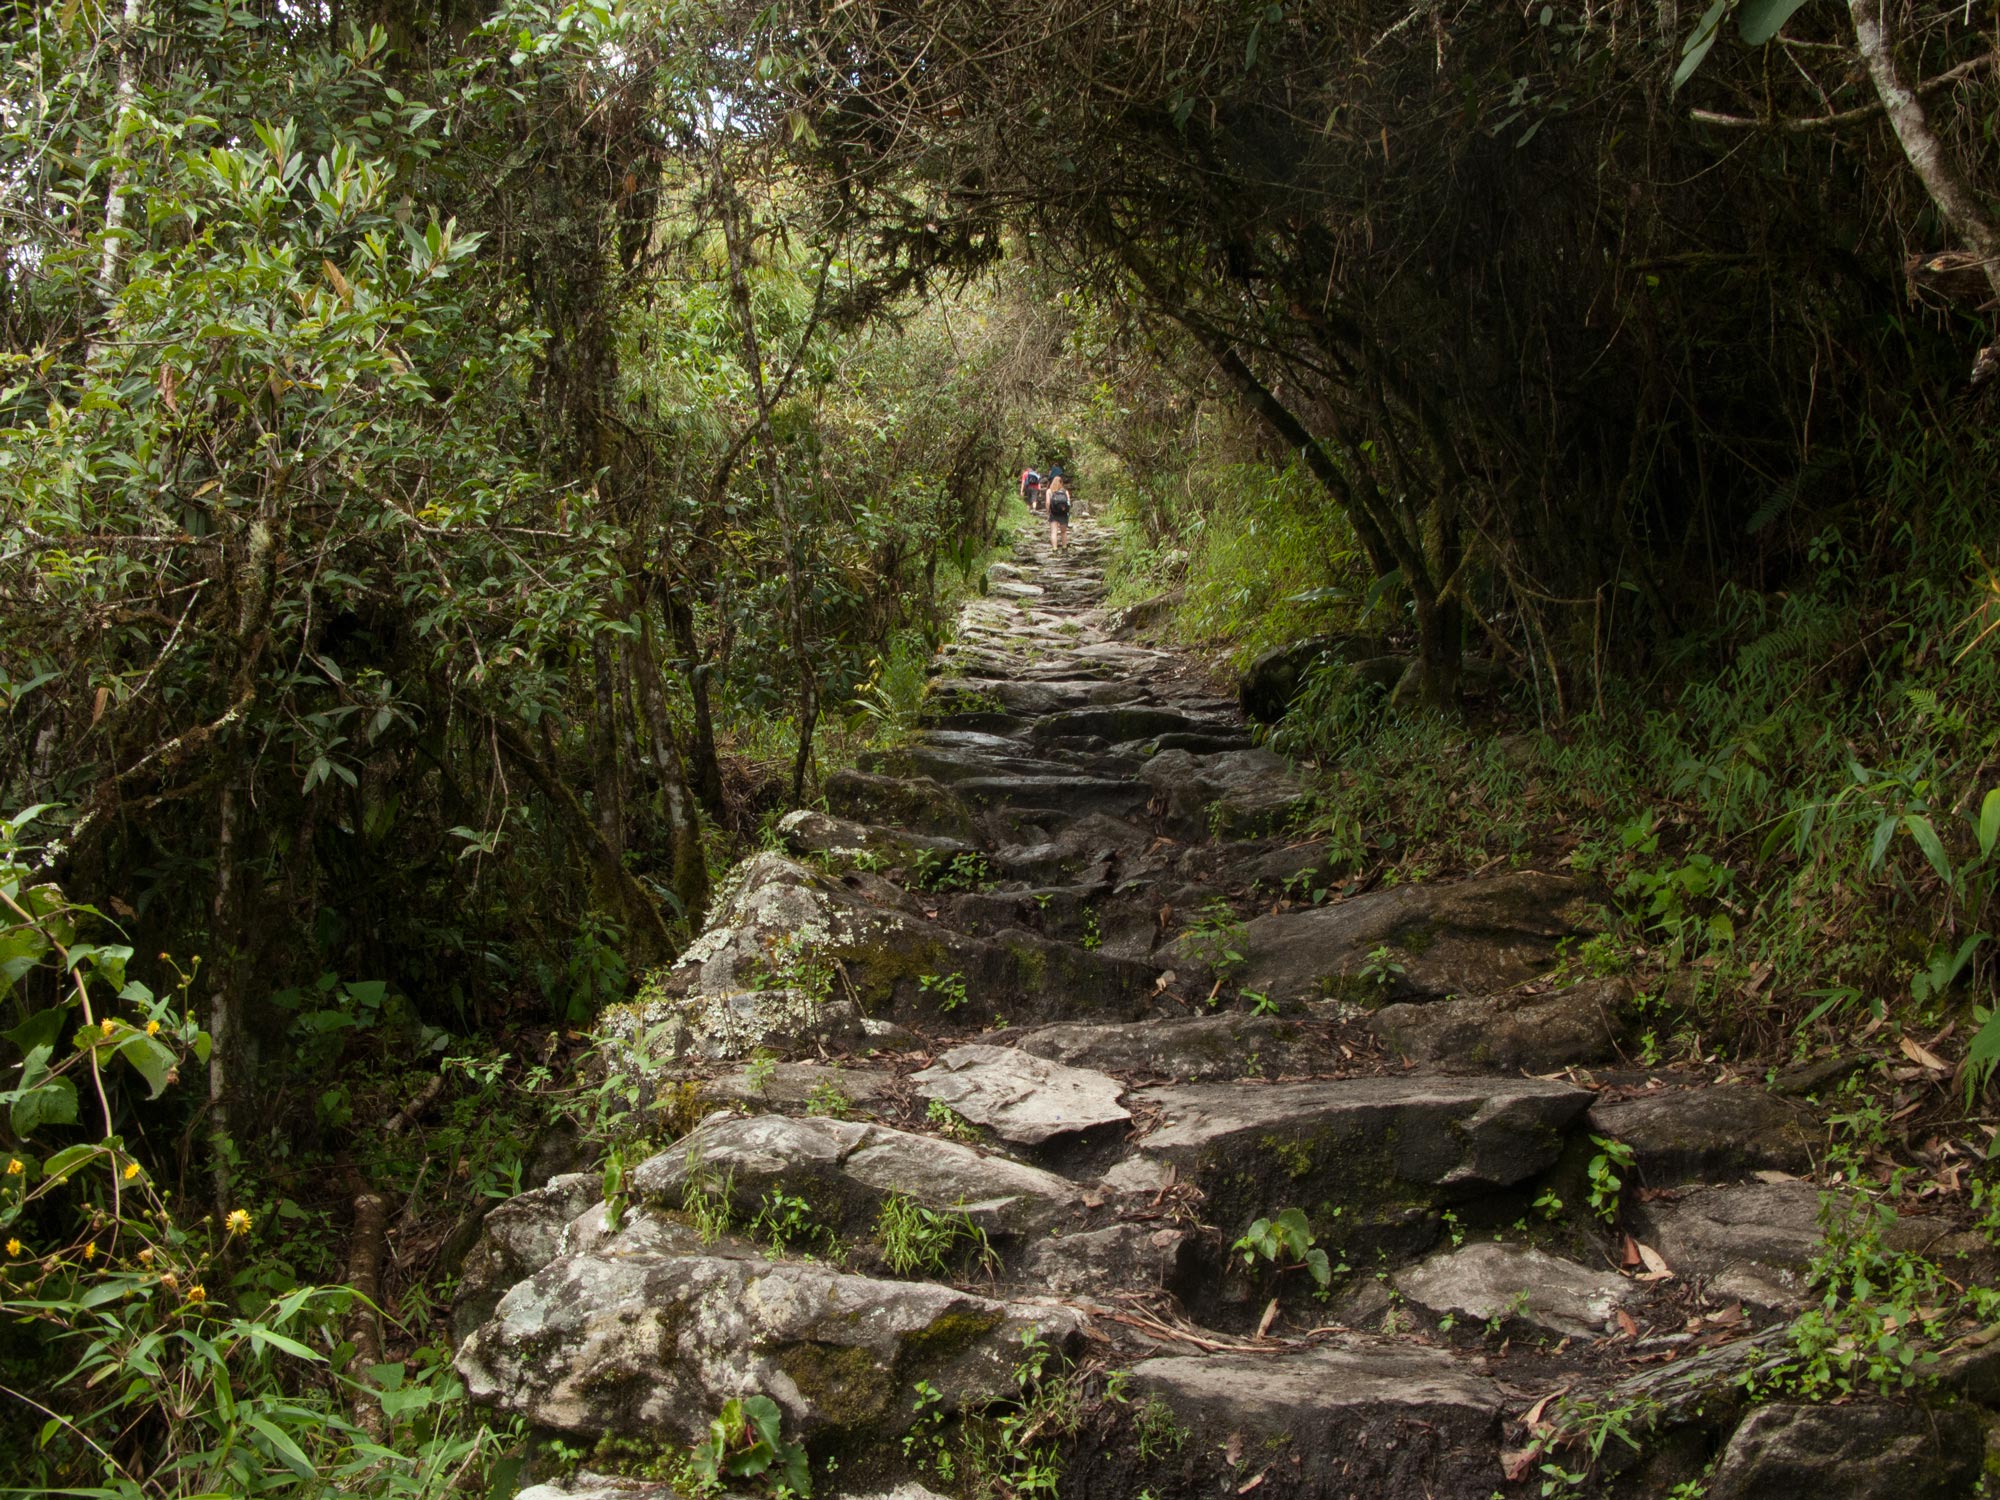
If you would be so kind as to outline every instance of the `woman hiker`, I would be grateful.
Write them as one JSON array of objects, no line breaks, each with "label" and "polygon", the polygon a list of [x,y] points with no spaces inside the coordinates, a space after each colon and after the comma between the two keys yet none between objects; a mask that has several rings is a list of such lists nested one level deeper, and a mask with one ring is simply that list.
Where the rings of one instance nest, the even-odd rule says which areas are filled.
[{"label": "woman hiker", "polygon": [[1061,470],[1057,469],[1052,474],[1046,492],[1046,504],[1050,527],[1050,542],[1052,550],[1067,550],[1071,506],[1071,494]]}]

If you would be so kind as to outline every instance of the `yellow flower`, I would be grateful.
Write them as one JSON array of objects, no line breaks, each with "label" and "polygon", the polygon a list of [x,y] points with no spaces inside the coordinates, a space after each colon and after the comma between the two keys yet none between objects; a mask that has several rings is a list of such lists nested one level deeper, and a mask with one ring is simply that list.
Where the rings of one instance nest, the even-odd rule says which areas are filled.
[{"label": "yellow flower", "polygon": [[123,1170],[124,1180],[131,1181],[137,1178],[140,1174],[141,1169],[136,1162],[129,1162]]},{"label": "yellow flower", "polygon": [[11,1257],[19,1257],[23,1252],[23,1243],[17,1238],[10,1238],[6,1244],[7,1254]]},{"label": "yellow flower", "polygon": [[189,1302],[197,1304],[204,1303],[206,1295],[205,1290],[199,1283],[188,1288],[186,1296]]},{"label": "yellow flower", "polygon": [[160,1029],[160,1024],[158,1020],[149,1020],[145,1029],[148,1036],[157,1036]]},{"label": "yellow flower", "polygon": [[251,1216],[248,1211],[239,1208],[228,1213],[225,1220],[226,1228],[231,1235],[247,1233],[251,1226]]},{"label": "yellow flower", "polygon": [[94,1241],[86,1242],[83,1251],[83,1255],[86,1260],[93,1260],[97,1252],[97,1248]]},{"label": "yellow flower", "polygon": [[152,1247],[144,1247],[138,1253],[137,1259],[143,1264],[150,1267],[155,1257],[155,1253]]},{"label": "yellow flower", "polygon": [[100,1026],[101,1034],[106,1037],[112,1036],[116,1028],[116,1024],[113,1019],[107,1017],[101,1021]]},{"label": "yellow flower", "polygon": [[24,1162],[17,1158],[11,1158],[6,1169],[7,1175],[12,1176],[22,1175],[25,1170]]}]

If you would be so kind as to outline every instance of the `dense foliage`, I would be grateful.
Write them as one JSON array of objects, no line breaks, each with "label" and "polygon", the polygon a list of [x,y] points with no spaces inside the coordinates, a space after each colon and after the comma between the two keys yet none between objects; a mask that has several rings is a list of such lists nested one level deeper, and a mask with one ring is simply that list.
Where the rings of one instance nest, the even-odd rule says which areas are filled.
[{"label": "dense foliage", "polygon": [[0,984],[9,994],[4,1311],[0,1453],[21,1454],[23,1482],[132,1494],[436,1492],[509,1477],[513,1434],[473,1425],[455,1400],[437,1299],[482,1207],[518,1187],[552,1115],[593,1128],[606,1107],[566,1066],[584,1027],[699,925],[713,876],[863,739],[907,724],[949,609],[993,544],[1020,460],[1077,454],[1086,498],[1116,504],[1125,597],[1172,590],[1182,639],[1236,655],[1330,631],[1412,664],[1401,683],[1330,660],[1273,739],[1328,773],[1318,816],[1358,882],[1553,857],[1603,877],[1624,940],[1584,961],[1658,971],[1662,1054],[1806,1047],[1885,1019],[1971,1043],[1968,1090],[2000,1059],[1988,1013],[1996,847],[1994,521],[1992,11],[1721,0],[1704,12],[1613,4],[836,3],[15,0],[0,31],[0,799]]}]

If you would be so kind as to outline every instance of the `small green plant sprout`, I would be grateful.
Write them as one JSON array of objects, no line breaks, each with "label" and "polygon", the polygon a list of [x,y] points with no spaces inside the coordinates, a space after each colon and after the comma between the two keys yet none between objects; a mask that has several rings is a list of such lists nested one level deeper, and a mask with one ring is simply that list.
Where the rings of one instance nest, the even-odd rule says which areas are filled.
[{"label": "small green plant sprout", "polygon": [[963,973],[955,972],[949,975],[926,974],[919,977],[918,982],[920,991],[932,997],[941,1011],[951,1014],[965,1004],[968,998],[967,982]]},{"label": "small green plant sprout", "polygon": [[932,1099],[927,1106],[926,1117],[932,1127],[947,1138],[970,1144],[975,1143],[981,1138],[977,1127],[956,1112],[943,1099]]},{"label": "small green plant sprout", "polygon": [[927,1209],[902,1194],[892,1193],[884,1200],[874,1228],[885,1266],[895,1275],[906,1276],[921,1272],[940,1276],[950,1270],[955,1260],[968,1260],[987,1269],[998,1263],[985,1232],[975,1225],[963,1208],[940,1211]]},{"label": "small green plant sprout", "polygon": [[1277,1014],[1280,1006],[1267,993],[1245,990],[1241,992],[1242,998],[1250,1002],[1250,1014],[1260,1016]]},{"label": "small green plant sprout", "polygon": [[1321,1289],[1329,1287],[1331,1279],[1331,1267],[1326,1251],[1317,1247],[1303,1210],[1289,1207],[1274,1218],[1260,1218],[1253,1222],[1246,1233],[1234,1243],[1232,1249],[1241,1253],[1246,1267],[1254,1268],[1260,1259],[1270,1263],[1281,1272],[1305,1268]]},{"label": "small green plant sprout", "polygon": [[1247,929],[1226,900],[1217,897],[1202,908],[1196,919],[1185,931],[1184,943],[1193,956],[1213,970],[1219,980],[1225,980],[1246,962]]},{"label": "small green plant sprout", "polygon": [[809,1094],[806,1109],[808,1116],[838,1119],[846,1118],[852,1109],[852,1100],[831,1079],[821,1079]]},{"label": "small green plant sprout", "polygon": [[1563,1201],[1553,1190],[1544,1189],[1536,1199],[1533,1206],[1535,1210],[1544,1220],[1553,1221],[1562,1217],[1565,1207]]},{"label": "small green plant sprout", "polygon": [[1385,943],[1376,945],[1365,957],[1358,970],[1359,977],[1385,989],[1406,974],[1406,968],[1389,945]]},{"label": "small green plant sprout", "polygon": [[1085,911],[1083,917],[1083,929],[1078,945],[1087,951],[1093,951],[1100,947],[1102,941],[1097,911],[1093,908]]},{"label": "small green plant sprout", "polygon": [[773,1188],[761,1199],[758,1213],[749,1226],[752,1235],[767,1242],[774,1256],[782,1257],[795,1245],[816,1240],[824,1234],[822,1227],[814,1220],[810,1205],[805,1199],[785,1194],[781,1189]]},{"label": "small green plant sprout", "polygon": [[1607,1223],[1616,1220],[1625,1179],[1623,1175],[1631,1170],[1635,1159],[1634,1149],[1628,1144],[1593,1135],[1590,1140],[1599,1149],[1589,1162],[1587,1168],[1589,1205]]},{"label": "small green plant sprout", "polygon": [[687,1158],[681,1210],[704,1244],[713,1243],[732,1228],[731,1204],[733,1189],[733,1169],[718,1181],[700,1164],[697,1152],[690,1150]]},{"label": "small green plant sprout", "polygon": [[1152,1397],[1140,1408],[1135,1419],[1138,1457],[1143,1461],[1171,1457],[1183,1448],[1190,1434],[1188,1429],[1179,1421],[1172,1409],[1157,1397]]},{"label": "small green plant sprout", "polygon": [[725,1401],[719,1415],[711,1422],[707,1437],[692,1449],[691,1466],[705,1493],[716,1494],[728,1488],[731,1480],[775,1481],[785,1490],[798,1497],[811,1496],[810,1468],[803,1445],[783,1439],[780,1408],[768,1396],[759,1395]]},{"label": "small green plant sprout", "polygon": [[769,1083],[775,1074],[777,1066],[777,1060],[774,1054],[766,1050],[759,1050],[751,1059],[747,1072],[747,1087],[751,1093],[760,1097],[764,1095]]}]

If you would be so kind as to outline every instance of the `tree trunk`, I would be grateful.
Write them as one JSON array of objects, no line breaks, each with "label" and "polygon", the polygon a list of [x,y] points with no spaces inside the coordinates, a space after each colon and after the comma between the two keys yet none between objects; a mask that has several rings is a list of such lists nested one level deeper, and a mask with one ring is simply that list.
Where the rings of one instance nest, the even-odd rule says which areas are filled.
[{"label": "tree trunk", "polygon": [[[1865,63],[1890,124],[1905,155],[1940,214],[1981,260],[1981,269],[1996,298],[2000,298],[2000,225],[1962,174],[1931,127],[1918,94],[1903,80],[1894,55],[1894,45],[1880,0],[1848,0],[1857,49]],[[1987,346],[1974,361],[1975,384],[1994,373],[1994,345]]]},{"label": "tree trunk", "polygon": [[668,721],[650,610],[641,613],[641,634],[633,653],[635,683],[661,788],[663,813],[668,826],[671,870],[670,884],[683,909],[683,915],[690,931],[698,931],[704,916],[708,894],[708,878],[702,830],[683,758]]}]

